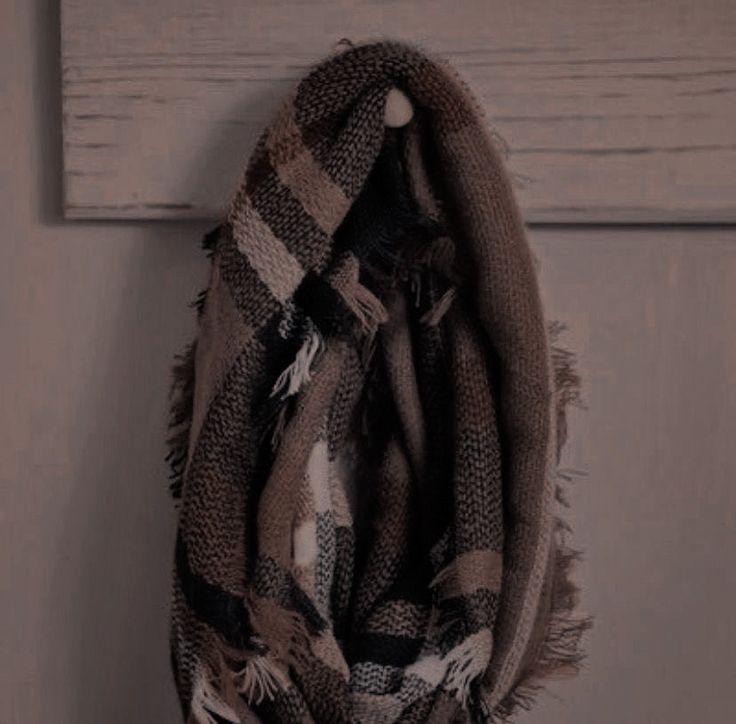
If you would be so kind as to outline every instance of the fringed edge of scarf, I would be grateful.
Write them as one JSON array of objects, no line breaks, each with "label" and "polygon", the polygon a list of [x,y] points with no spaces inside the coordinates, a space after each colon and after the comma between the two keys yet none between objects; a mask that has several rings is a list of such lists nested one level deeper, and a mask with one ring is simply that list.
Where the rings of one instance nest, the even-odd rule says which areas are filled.
[{"label": "fringed edge of scarf", "polygon": [[[570,546],[566,539],[571,530],[570,524],[560,515],[555,515],[553,523],[553,551],[550,563],[552,568],[550,593],[543,638],[530,662],[510,691],[491,713],[480,700],[481,721],[497,724],[507,724],[522,711],[528,711],[533,707],[539,694],[546,689],[546,683],[552,679],[572,677],[579,672],[586,655],[582,648],[583,636],[593,625],[593,616],[577,614],[580,590],[573,578],[574,564],[582,559],[582,552]],[[551,322],[548,327],[555,389],[558,438],[557,443],[557,464],[559,465],[561,451],[567,437],[567,413],[570,406],[584,407],[580,393],[581,382],[574,353],[560,346],[557,341],[567,327],[559,322]],[[558,468],[555,489],[556,500],[565,508],[569,507],[566,491],[573,478],[584,474],[578,471]]]},{"label": "fringed edge of scarf", "polygon": [[582,648],[582,639],[586,631],[591,628],[593,621],[592,616],[579,616],[575,614],[580,589],[572,577],[573,565],[581,559],[581,552],[560,541],[569,528],[568,524],[558,518],[555,523],[555,536],[558,540],[552,564],[554,568],[551,598],[545,637],[532,664],[525,671],[511,690],[492,712],[482,711],[485,718],[481,720],[493,724],[507,724],[522,711],[532,710],[539,694],[547,689],[547,684],[551,679],[572,677],[578,673],[586,655]]},{"label": "fringed edge of scarf", "polygon": [[[169,393],[169,412],[166,462],[169,467],[169,492],[174,501],[180,501],[182,494],[187,461],[194,402],[195,374],[195,362],[197,342],[196,338],[187,344],[183,352],[175,355],[171,371],[171,383]],[[216,246],[223,228],[219,225],[204,235],[201,245],[212,265]],[[203,315],[209,289],[209,284],[199,291],[189,306],[195,310],[198,323]]]}]

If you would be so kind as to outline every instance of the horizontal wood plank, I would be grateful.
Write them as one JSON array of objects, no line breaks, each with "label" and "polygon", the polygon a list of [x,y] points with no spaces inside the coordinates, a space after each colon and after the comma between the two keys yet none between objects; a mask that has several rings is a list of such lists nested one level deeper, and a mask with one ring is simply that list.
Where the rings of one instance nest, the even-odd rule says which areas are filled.
[{"label": "horizontal wood plank", "polygon": [[464,0],[324,1],[160,0],[156,2],[101,0],[62,0],[65,212],[68,218],[119,219],[206,218],[221,214],[262,126],[267,123],[280,98],[343,36],[359,40],[388,36],[412,40],[451,58],[482,100],[492,125],[509,147],[508,163],[516,179],[525,216],[530,222],[734,222],[736,217],[736,6],[731,0],[558,0],[555,4],[538,0]]}]

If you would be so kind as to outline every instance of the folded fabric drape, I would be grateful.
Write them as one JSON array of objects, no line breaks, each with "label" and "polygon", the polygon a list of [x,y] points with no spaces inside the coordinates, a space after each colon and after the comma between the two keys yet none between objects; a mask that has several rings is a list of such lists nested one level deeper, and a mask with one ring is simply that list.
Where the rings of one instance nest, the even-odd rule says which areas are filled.
[{"label": "folded fabric drape", "polygon": [[[574,557],[556,510],[560,491],[559,455],[565,436],[565,407],[578,398],[572,356],[554,345],[558,329],[544,319],[533,258],[506,170],[479,104],[448,62],[407,44],[385,41],[356,46],[319,64],[301,81],[262,134],[222,223],[204,239],[212,263],[208,285],[197,300],[198,334],[175,368],[169,456],[178,515],[170,637],[173,670],[185,720],[202,724],[226,722],[485,722],[505,720],[519,706],[525,706],[546,674],[573,671],[581,660],[580,638],[589,621],[575,615],[576,595],[568,573]],[[410,97],[415,113],[404,129],[384,126],[385,97],[394,86]]]}]

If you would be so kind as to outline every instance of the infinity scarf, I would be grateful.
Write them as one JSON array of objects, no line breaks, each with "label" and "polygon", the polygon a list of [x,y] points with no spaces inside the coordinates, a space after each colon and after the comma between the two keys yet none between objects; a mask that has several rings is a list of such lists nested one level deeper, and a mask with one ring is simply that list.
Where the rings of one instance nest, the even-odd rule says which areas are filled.
[{"label": "infinity scarf", "polygon": [[[203,241],[211,260],[209,284],[196,300],[198,333],[174,369],[169,460],[178,515],[170,636],[172,668],[186,723],[258,722],[295,723],[489,722],[506,720],[519,707],[528,707],[542,677],[575,669],[581,658],[579,640],[589,621],[574,617],[575,590],[567,575],[574,555],[555,512],[566,405],[576,400],[577,381],[570,355],[552,344],[556,331],[543,317],[534,263],[507,173],[479,105],[461,78],[446,62],[400,42],[379,42],[353,47],[322,62],[303,79],[261,135],[223,221]],[[405,128],[386,128],[383,111],[389,89],[399,87],[413,100],[414,117]]]}]

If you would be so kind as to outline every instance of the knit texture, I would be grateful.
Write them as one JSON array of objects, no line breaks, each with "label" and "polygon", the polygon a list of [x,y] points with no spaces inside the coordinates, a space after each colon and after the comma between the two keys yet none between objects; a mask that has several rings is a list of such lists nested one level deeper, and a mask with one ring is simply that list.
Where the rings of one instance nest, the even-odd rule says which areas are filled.
[{"label": "knit texture", "polygon": [[[170,641],[173,670],[185,721],[200,724],[255,722],[297,723],[488,722],[506,720],[518,706],[528,706],[542,677],[575,669],[581,658],[578,642],[589,621],[574,616],[575,592],[568,575],[573,558],[556,515],[566,405],[577,400],[577,379],[570,354],[556,348],[542,311],[535,266],[503,162],[476,99],[447,62],[403,43],[379,42],[356,46],[321,63],[302,80],[261,136],[222,223],[204,239],[212,265],[207,289],[197,298],[198,334],[175,368],[169,457],[178,515]],[[408,127],[387,130],[382,115],[390,88],[399,87],[411,98],[415,113]]]}]

